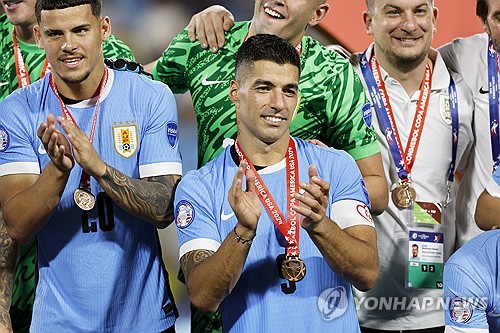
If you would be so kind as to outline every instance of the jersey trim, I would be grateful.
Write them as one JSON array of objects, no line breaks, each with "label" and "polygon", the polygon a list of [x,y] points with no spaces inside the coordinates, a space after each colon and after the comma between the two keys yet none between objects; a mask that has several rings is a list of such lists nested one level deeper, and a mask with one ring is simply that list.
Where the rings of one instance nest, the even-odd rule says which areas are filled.
[{"label": "jersey trim", "polygon": [[471,328],[457,327],[446,325],[445,332],[446,333],[489,333],[489,329],[485,328]]},{"label": "jersey trim", "polygon": [[183,255],[191,251],[196,250],[205,249],[203,250],[217,251],[221,244],[219,242],[212,239],[204,238],[198,238],[189,241],[183,244],[179,249],[179,260],[181,259]]},{"label": "jersey trim", "polygon": [[139,166],[139,170],[140,178],[144,178],[157,176],[168,175],[182,175],[182,164],[178,162],[166,162],[162,163],[156,163],[144,165]]},{"label": "jersey trim", "polygon": [[9,163],[1,165],[0,166],[0,176],[3,176],[15,174],[34,174],[39,175],[40,173],[40,169],[38,163],[34,162],[11,162],[13,163]]},{"label": "jersey trim", "polygon": [[365,225],[375,227],[375,226],[367,205],[361,201],[353,200],[340,200],[342,201],[335,202],[331,205],[331,209],[330,218],[342,229],[358,225]]}]

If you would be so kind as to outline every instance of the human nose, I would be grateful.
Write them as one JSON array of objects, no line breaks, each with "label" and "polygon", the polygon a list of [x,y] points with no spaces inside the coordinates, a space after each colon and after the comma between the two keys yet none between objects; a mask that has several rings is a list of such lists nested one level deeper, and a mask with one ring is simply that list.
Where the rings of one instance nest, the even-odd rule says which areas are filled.
[{"label": "human nose", "polygon": [[417,26],[416,19],[413,14],[414,13],[406,13],[402,15],[401,29],[408,32],[410,32],[415,31]]},{"label": "human nose", "polygon": [[270,106],[275,109],[279,111],[283,110],[285,107],[285,97],[283,92],[278,90],[274,90],[271,97]]},{"label": "human nose", "polygon": [[69,34],[64,36],[64,40],[62,45],[61,46],[62,51],[67,52],[74,52],[78,47],[76,40]]}]

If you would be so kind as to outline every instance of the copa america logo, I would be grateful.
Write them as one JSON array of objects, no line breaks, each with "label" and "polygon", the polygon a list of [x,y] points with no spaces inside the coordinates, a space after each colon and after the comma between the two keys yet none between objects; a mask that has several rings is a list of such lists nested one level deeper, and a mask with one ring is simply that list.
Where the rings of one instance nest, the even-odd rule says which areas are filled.
[{"label": "copa america logo", "polygon": [[323,291],[318,298],[317,304],[318,308],[321,313],[324,320],[327,321],[331,321],[343,315],[346,311],[348,307],[348,303],[347,290],[342,286],[334,288],[330,288]]}]

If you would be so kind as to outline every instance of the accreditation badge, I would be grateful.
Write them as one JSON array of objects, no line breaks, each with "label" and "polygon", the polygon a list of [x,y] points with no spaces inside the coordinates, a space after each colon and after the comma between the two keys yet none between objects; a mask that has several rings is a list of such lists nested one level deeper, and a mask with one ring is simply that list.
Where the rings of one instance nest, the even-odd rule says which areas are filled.
[{"label": "accreditation badge", "polygon": [[441,223],[443,211],[440,204],[428,202],[420,202],[416,201],[414,205],[413,214],[413,223],[408,225],[407,261],[406,284],[406,288],[411,289],[443,289],[444,254],[444,231]]}]

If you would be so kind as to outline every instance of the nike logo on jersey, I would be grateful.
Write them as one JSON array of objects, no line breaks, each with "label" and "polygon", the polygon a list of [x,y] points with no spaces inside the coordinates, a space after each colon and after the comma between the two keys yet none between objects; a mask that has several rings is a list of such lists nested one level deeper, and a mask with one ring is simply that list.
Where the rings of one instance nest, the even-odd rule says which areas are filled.
[{"label": "nike logo on jersey", "polygon": [[38,148],[38,152],[41,156],[42,155],[46,154],[46,151],[43,145],[44,144],[40,144]]},{"label": "nike logo on jersey", "polygon": [[207,78],[209,77],[206,75],[205,75],[202,80],[202,85],[205,86],[217,84],[224,83],[228,82],[228,80],[221,81],[217,80],[213,81],[209,81]]},{"label": "nike logo on jersey", "polygon": [[0,87],[4,86],[9,84],[9,82],[1,82],[0,85]]},{"label": "nike logo on jersey", "polygon": [[479,90],[479,93],[482,94],[488,94],[489,91],[488,90],[484,90],[482,86]]},{"label": "nike logo on jersey", "polygon": [[224,221],[228,220],[233,216],[236,214],[233,212],[232,212],[229,214],[225,214],[224,210],[223,212],[222,210],[221,216],[221,220]]}]

